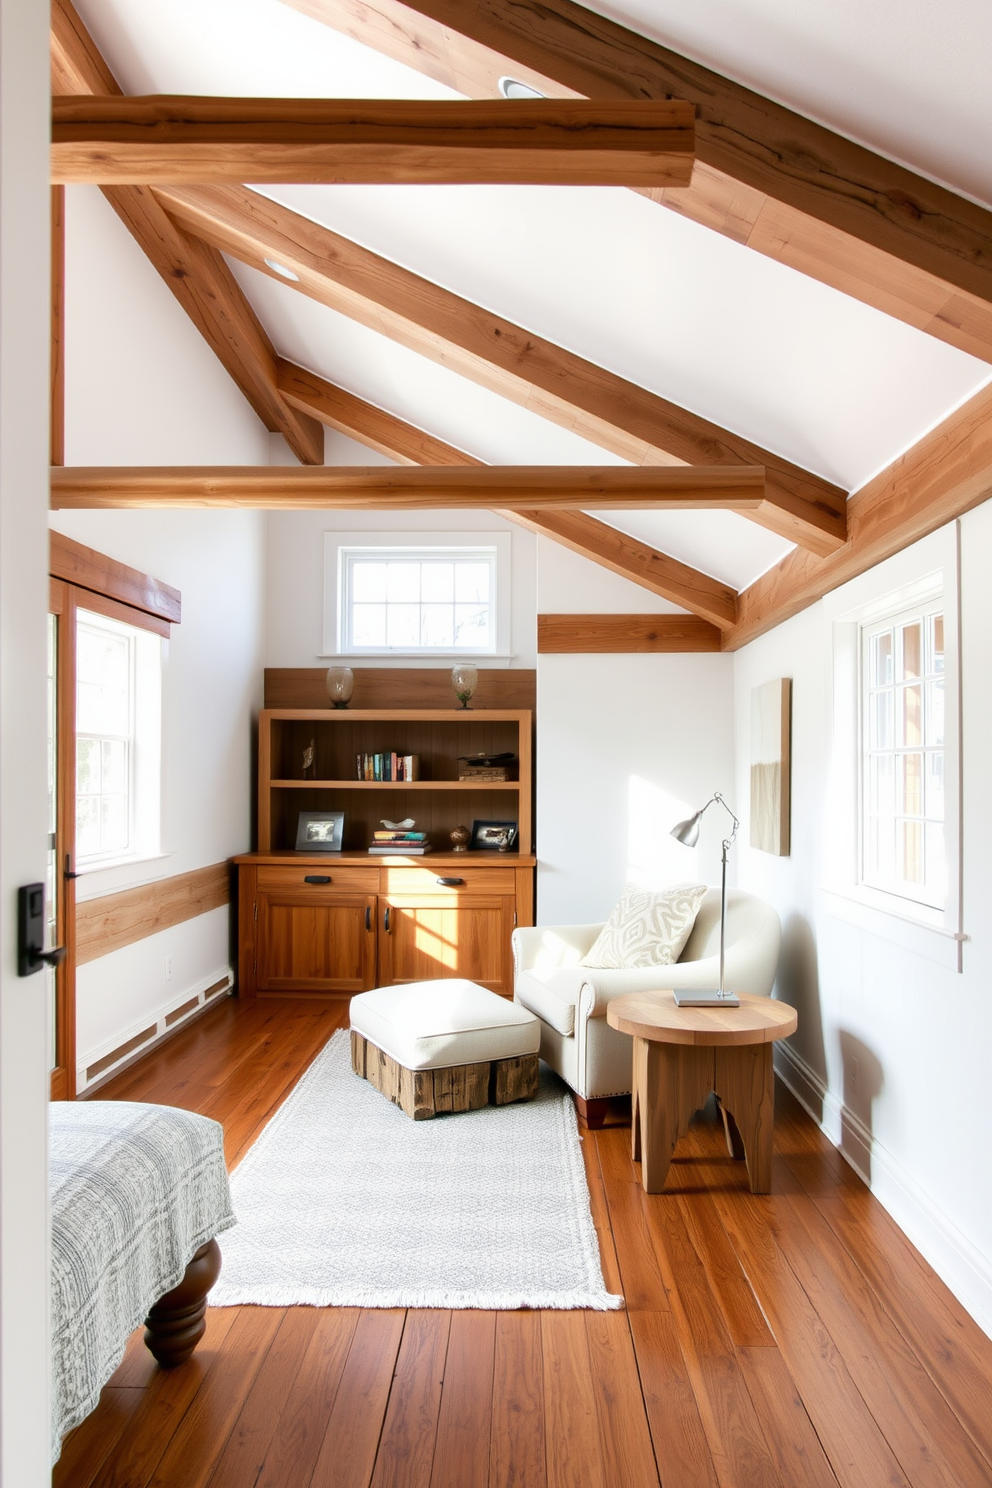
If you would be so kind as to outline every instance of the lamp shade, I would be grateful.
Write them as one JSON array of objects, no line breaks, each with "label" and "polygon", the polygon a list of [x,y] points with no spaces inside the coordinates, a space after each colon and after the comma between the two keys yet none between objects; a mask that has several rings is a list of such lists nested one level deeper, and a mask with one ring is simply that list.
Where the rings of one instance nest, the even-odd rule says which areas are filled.
[{"label": "lamp shade", "polygon": [[696,812],[693,816],[679,823],[671,829],[670,835],[682,844],[689,846],[694,846],[698,840],[700,824],[703,810]]}]

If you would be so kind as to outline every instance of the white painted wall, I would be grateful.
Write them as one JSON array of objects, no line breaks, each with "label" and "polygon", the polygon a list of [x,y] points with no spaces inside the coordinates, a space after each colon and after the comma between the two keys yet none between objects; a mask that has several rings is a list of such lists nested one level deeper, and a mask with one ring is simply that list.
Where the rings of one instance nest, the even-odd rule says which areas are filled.
[{"label": "white painted wall", "polygon": [[46,1118],[48,1089],[47,1038],[48,1007],[43,974],[21,979],[16,975],[16,888],[43,879],[46,850],[46,746],[45,659],[48,352],[48,8],[18,0],[0,0],[0,549],[0,1481],[9,1488],[40,1488],[49,1482],[48,1323],[49,1259]]},{"label": "white painted wall", "polygon": [[986,782],[992,714],[992,634],[988,619],[988,571],[992,553],[992,501],[961,519],[961,631],[963,730],[963,971],[954,971],[953,945],[914,932],[885,914],[851,911],[824,891],[831,879],[830,848],[837,821],[854,809],[833,744],[833,617],[933,570],[949,549],[944,533],[923,541],[743,649],[736,657],[737,798],[747,816],[750,690],[773,677],[793,677],[793,834],[791,858],[778,859],[749,848],[745,829],[738,857],[738,881],[777,906],[785,932],[778,994],[799,1007],[799,1030],[779,1059],[779,1068],[912,1239],[987,1331],[992,1331],[992,1192],[986,1180],[988,1052],[992,1039],[992,939],[988,909],[992,878],[987,845],[992,835],[992,800]]},{"label": "white painted wall", "polygon": [[[78,881],[80,900],[216,863],[251,847],[253,714],[261,702],[265,520],[263,514],[237,511],[54,512],[50,523],[69,536],[179,588],[183,599],[182,621],[164,647],[162,858]],[[97,189],[78,186],[67,191],[66,292],[66,462],[72,464],[266,464],[269,458],[270,436]],[[227,973],[231,960],[228,912],[221,910],[199,917],[79,968],[77,979],[77,1080],[83,1089],[86,1067]]]},{"label": "white painted wall", "polygon": [[268,433],[97,187],[66,187],[65,345],[66,365],[66,464],[268,464]]},{"label": "white painted wall", "polygon": [[[182,620],[163,647],[162,857],[77,881],[79,900],[217,863],[251,847],[252,755],[253,720],[261,699],[263,631],[264,519],[256,513],[207,510],[55,513],[51,523],[72,537],[177,587],[183,596]],[[83,1089],[86,1068],[142,1029],[165,1008],[176,1007],[226,974],[230,961],[228,914],[222,910],[184,923],[77,969],[77,1080]],[[167,958],[172,958],[171,977],[167,979]]]},{"label": "white painted wall", "polygon": [[[541,655],[538,659],[537,736],[537,922],[542,924],[579,923],[605,919],[628,880],[664,886],[686,880],[717,882],[723,825],[707,818],[696,849],[685,848],[670,838],[671,827],[697,809],[719,788],[734,802],[733,658],[728,655]],[[663,613],[677,608],[546,539],[538,540],[538,609],[540,613]]]},{"label": "white painted wall", "polygon": [[[323,652],[324,533],[329,531],[440,532],[510,531],[511,537],[512,599],[510,660],[493,659],[491,666],[534,668],[536,659],[536,539],[527,531],[486,511],[428,511],[373,514],[365,511],[269,512],[266,518],[267,583],[266,596],[266,665],[270,667],[304,667],[328,664]],[[337,465],[390,465],[394,463],[345,436],[328,430],[325,445],[326,462]],[[362,666],[424,666],[422,659],[362,658]]]}]

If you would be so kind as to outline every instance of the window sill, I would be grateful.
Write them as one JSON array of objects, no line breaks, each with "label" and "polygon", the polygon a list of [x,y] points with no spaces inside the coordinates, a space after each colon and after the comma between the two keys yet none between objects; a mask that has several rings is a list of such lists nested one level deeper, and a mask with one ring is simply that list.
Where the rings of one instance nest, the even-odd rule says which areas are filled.
[{"label": "window sill", "polygon": [[76,902],[82,902],[153,882],[162,875],[152,871],[152,865],[165,862],[174,855],[166,851],[81,867],[77,871]]},{"label": "window sill", "polygon": [[512,654],[504,652],[448,652],[437,650],[396,649],[357,651],[339,651],[319,654],[318,659],[323,662],[345,661],[352,663],[398,660],[436,661],[440,664],[472,663],[484,666],[491,663],[506,662],[516,659]]},{"label": "window sill", "polygon": [[950,970],[958,972],[962,970],[962,943],[970,937],[962,932],[951,930],[944,924],[923,917],[938,914],[921,906],[921,916],[914,915],[907,905],[906,912],[886,902],[888,896],[846,885],[842,887],[821,887],[823,905],[827,913],[868,933],[889,941],[911,952],[925,957]]}]

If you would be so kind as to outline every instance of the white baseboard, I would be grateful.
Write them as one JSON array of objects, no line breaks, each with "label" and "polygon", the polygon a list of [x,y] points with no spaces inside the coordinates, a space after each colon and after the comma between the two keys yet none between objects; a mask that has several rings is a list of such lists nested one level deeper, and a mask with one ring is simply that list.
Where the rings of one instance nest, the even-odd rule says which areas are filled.
[{"label": "white baseboard", "polygon": [[[119,1030],[109,1039],[83,1053],[77,1052],[76,1090],[78,1096],[101,1085],[127,1065],[151,1050],[159,1043],[201,1012],[206,1005],[230,993],[234,984],[234,971],[228,965],[193,984],[180,993],[173,993],[169,1001],[127,1027]],[[122,1051],[119,1058],[113,1060],[88,1078],[88,1072],[117,1050]],[[146,1038],[129,1048],[129,1044],[141,1034],[153,1029]],[[222,990],[216,990],[208,1000],[206,993],[217,986],[220,981],[226,984]],[[177,1011],[187,1004],[193,1004],[179,1017],[174,1017]]]},{"label": "white baseboard", "polygon": [[875,1137],[860,1119],[844,1106],[809,1066],[786,1043],[777,1044],[774,1053],[776,1072],[930,1265],[983,1331],[992,1338],[992,1263],[958,1230],[902,1165]]}]

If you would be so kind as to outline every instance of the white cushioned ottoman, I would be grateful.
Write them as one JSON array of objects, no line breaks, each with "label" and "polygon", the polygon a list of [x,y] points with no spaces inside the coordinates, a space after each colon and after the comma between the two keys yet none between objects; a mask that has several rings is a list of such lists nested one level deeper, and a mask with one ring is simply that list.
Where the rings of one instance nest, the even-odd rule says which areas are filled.
[{"label": "white cushioned ottoman", "polygon": [[528,1010],[466,979],[450,978],[380,988],[354,996],[350,1006],[353,1069],[414,1119],[426,1119],[440,1113],[462,1111],[533,1097],[537,1088],[540,1021]]}]

